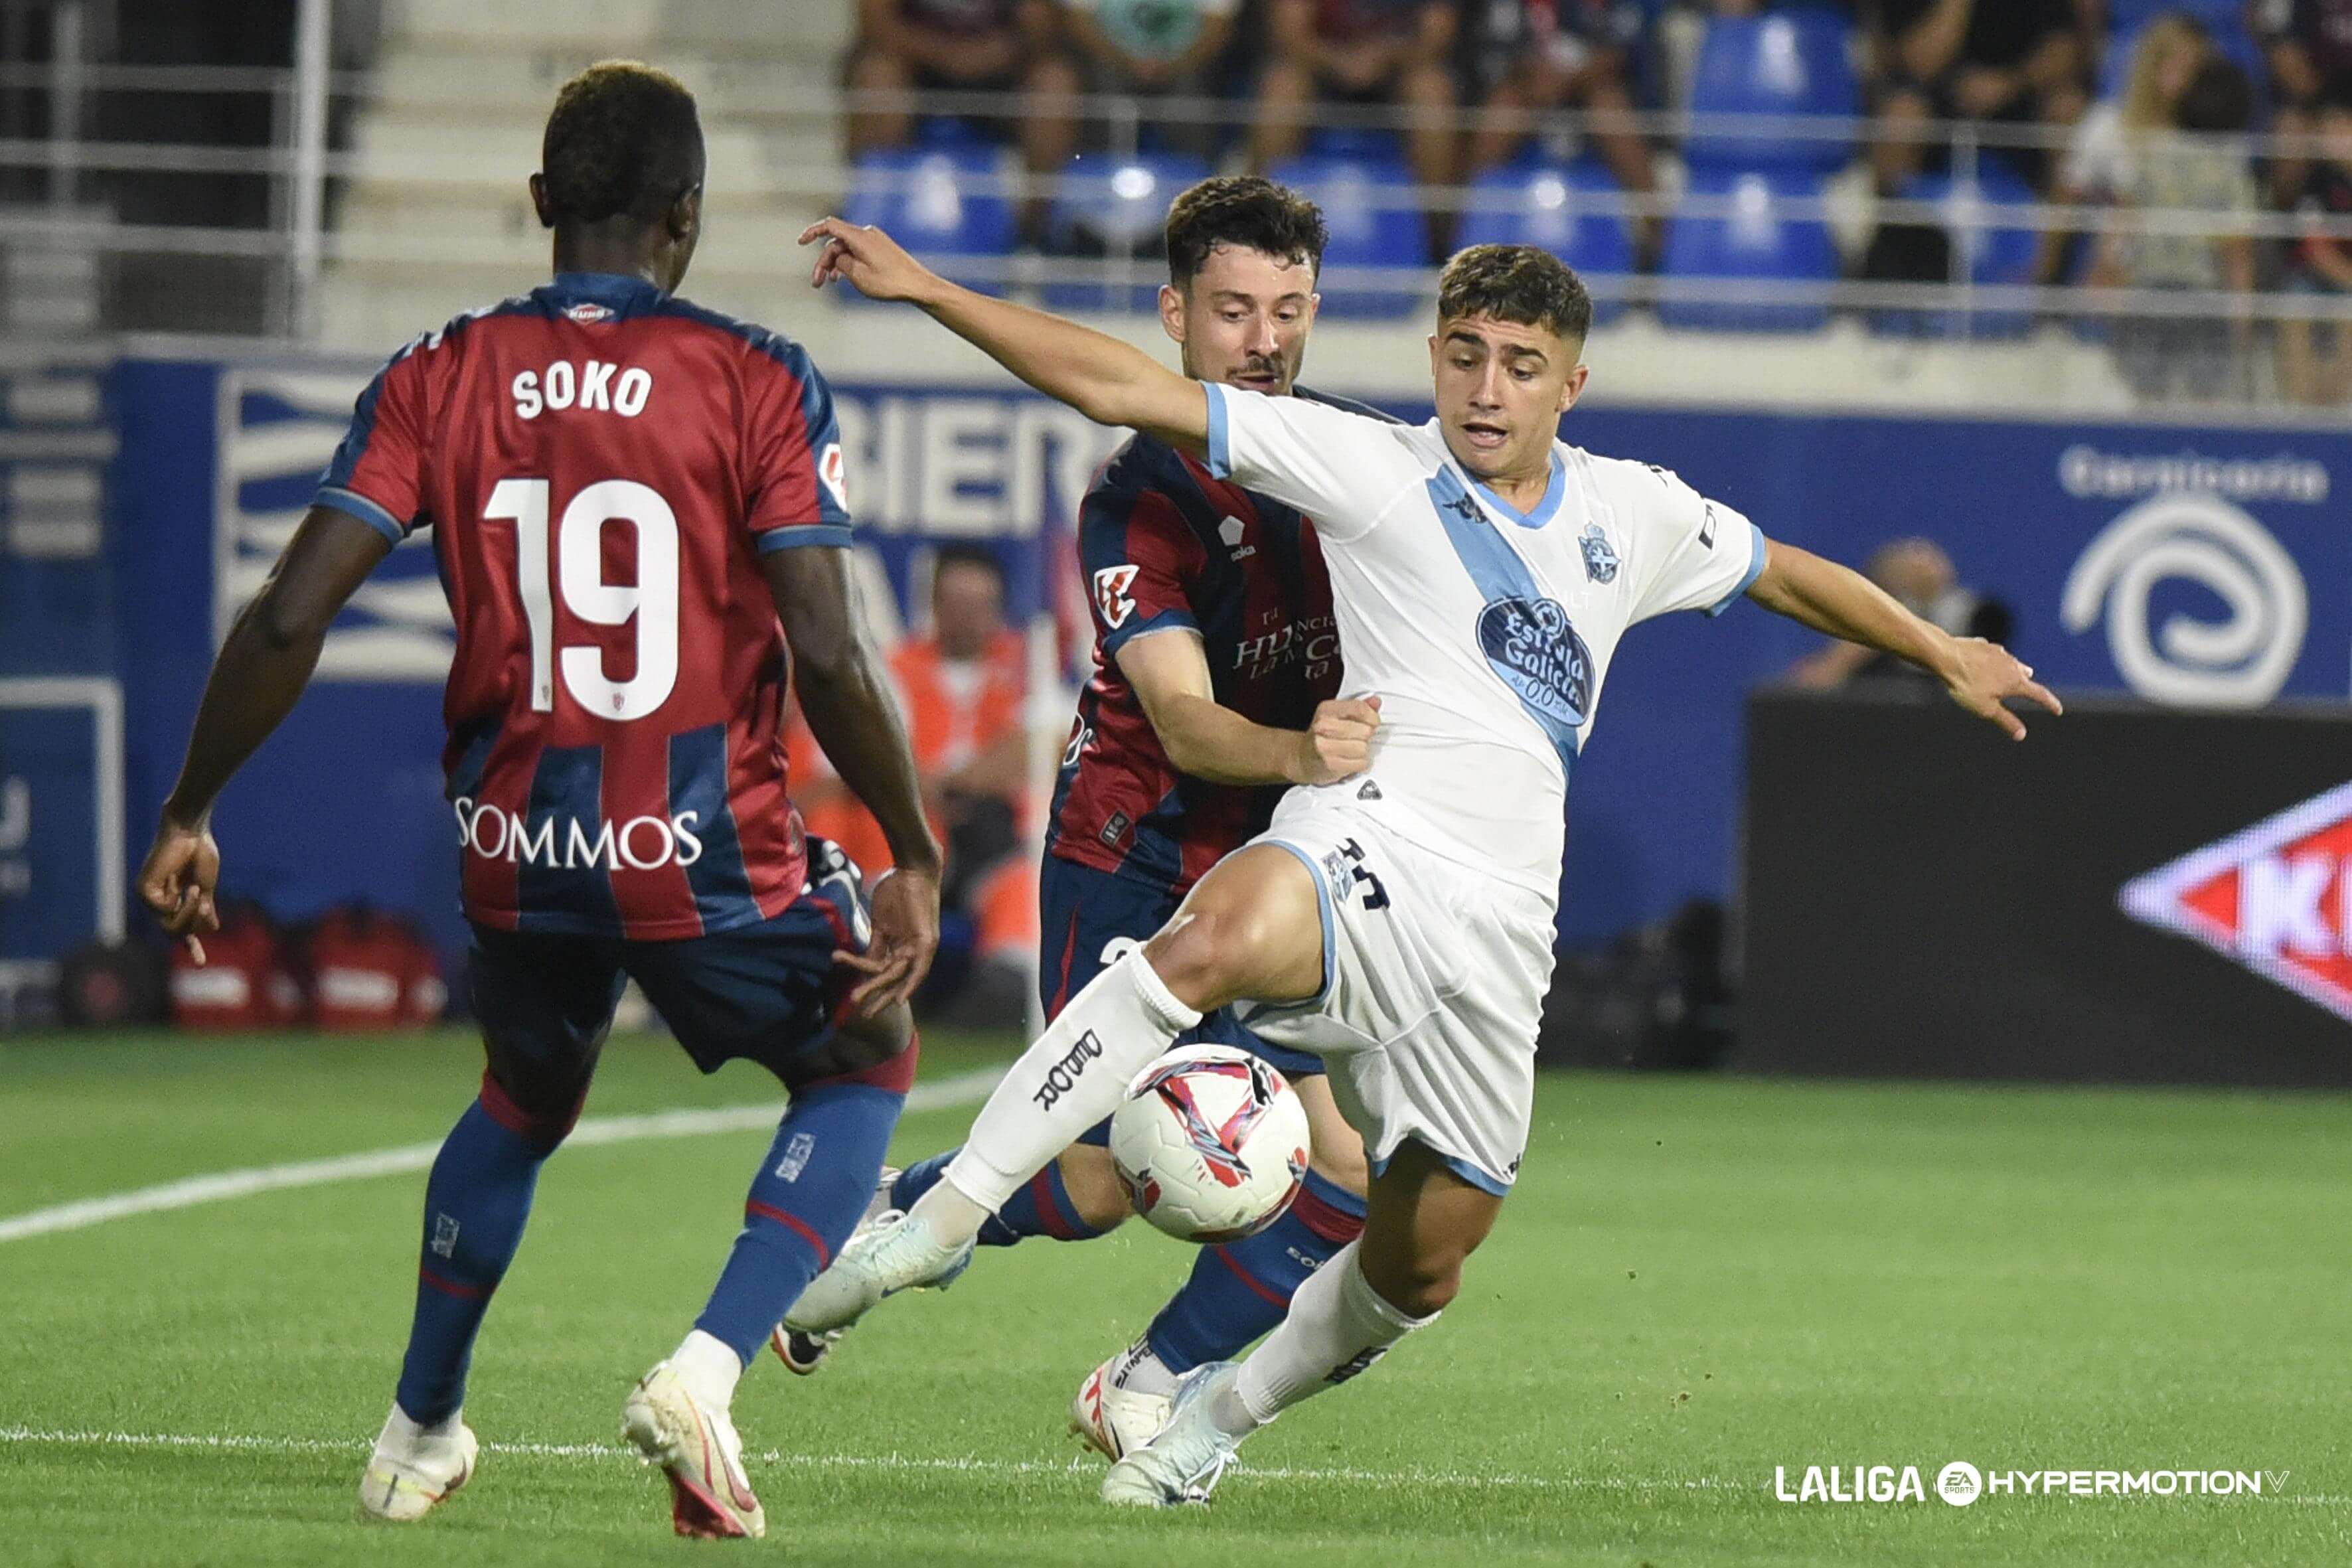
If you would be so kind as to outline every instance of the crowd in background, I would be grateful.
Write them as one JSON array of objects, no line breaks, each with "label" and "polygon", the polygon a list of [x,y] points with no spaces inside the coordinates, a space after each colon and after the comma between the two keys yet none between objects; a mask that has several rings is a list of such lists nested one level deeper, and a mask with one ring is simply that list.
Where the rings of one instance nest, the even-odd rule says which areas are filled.
[{"label": "crowd in background", "polygon": [[[1051,174],[1103,133],[1081,99],[1134,98],[1150,134],[1198,148],[1219,166],[1270,170],[1298,151],[1317,120],[1383,110],[1415,184],[1455,187],[1522,156],[1574,121],[1576,151],[1636,197],[1673,186],[1676,139],[1627,114],[1685,109],[1692,40],[1763,16],[1835,16],[1854,75],[1851,110],[1867,120],[1848,175],[1869,195],[1899,198],[1952,165],[1955,127],[1974,128],[1979,157],[2021,200],[2206,214],[2205,232],[2044,232],[2026,281],[2248,295],[2260,289],[2336,295],[2352,288],[2352,241],[2314,235],[2255,240],[2229,231],[2255,212],[2352,217],[2352,0],[859,0],[859,35],[843,68],[845,86],[863,89],[846,126],[852,156],[905,143],[919,133],[907,92],[1021,92],[1026,102],[994,123],[1033,174]],[[2113,344],[2126,377],[2147,395],[2217,396],[2248,327],[2211,310],[2116,321]],[[2280,389],[2296,401],[2335,405],[2352,393],[2352,331],[2288,321],[2278,334]],[[1848,274],[1872,281],[1941,280],[1948,264],[1942,239],[1917,224],[1887,220],[1845,259]],[[1456,240],[1457,204],[1434,201],[1427,216],[1433,258]],[[1656,268],[1663,225],[1647,217],[1633,227],[1633,270]],[[2268,155],[2245,138],[2261,132],[2315,140]],[[1043,196],[1021,213],[1021,239],[1040,240]],[[1212,123],[1176,100],[1223,100],[1223,123]]]}]

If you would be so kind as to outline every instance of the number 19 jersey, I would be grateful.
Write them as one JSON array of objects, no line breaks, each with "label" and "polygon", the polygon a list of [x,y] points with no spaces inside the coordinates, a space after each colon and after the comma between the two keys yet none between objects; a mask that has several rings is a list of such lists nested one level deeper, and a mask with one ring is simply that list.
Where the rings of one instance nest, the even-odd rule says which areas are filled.
[{"label": "number 19 jersey", "polygon": [[806,874],[803,828],[790,802],[780,720],[789,658],[758,557],[774,549],[849,543],[842,454],[829,392],[801,347],[772,332],[698,308],[636,278],[565,272],[530,294],[457,319],[404,347],[367,388],[315,498],[399,541],[428,528],[457,635],[445,700],[445,779],[461,857],[463,905],[471,921],[499,930],[662,941],[711,934],[774,917],[800,895]]}]

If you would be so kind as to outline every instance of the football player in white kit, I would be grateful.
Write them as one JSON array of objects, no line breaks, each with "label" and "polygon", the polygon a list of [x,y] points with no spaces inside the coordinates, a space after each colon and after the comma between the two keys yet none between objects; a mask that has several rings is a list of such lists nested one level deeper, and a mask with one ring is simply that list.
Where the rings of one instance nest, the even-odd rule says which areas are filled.
[{"label": "football player in white kit", "polygon": [[1131,346],[1055,317],[943,282],[878,231],[826,219],[803,237],[824,242],[814,280],[845,279],[873,299],[911,300],[1031,384],[1106,425],[1132,426],[1206,458],[1213,472],[1299,509],[1314,521],[1331,573],[1349,696],[1378,703],[1381,721],[1366,773],[1286,795],[1265,834],[1217,863],[1160,932],[1077,994],[996,1089],[944,1179],[902,1215],[880,1215],[803,1295],[787,1321],[815,1331],[847,1324],[889,1292],[935,1281],[959,1266],[985,1216],[1119,1100],[1129,1079],[1207,1009],[1242,1002],[1265,1037],[1324,1055],[1339,1107],[1363,1136],[1373,1175],[1365,1231],[1298,1289],[1286,1320],[1241,1363],[1211,1363],[1187,1376],[1161,1433],[1113,1465],[1101,1491],[1108,1501],[1162,1506],[1204,1498],[1242,1439],[1295,1403],[1354,1376],[1449,1302],[1515,1179],[1528,1132],[1538,1013],[1549,981],[1569,784],[1618,639],[1633,623],[1676,609],[1718,612],[1743,595],[1816,629],[1903,657],[1938,676],[1957,703],[2021,739],[2005,698],[2060,705],[2005,648],[1930,626],[1854,573],[1763,536],[1745,517],[1654,467],[1594,456],[1557,440],[1559,421],[1583,391],[1590,298],[1566,265],[1535,247],[1475,246],[1444,268],[1431,348],[1436,418],[1420,428],[1184,378]]}]

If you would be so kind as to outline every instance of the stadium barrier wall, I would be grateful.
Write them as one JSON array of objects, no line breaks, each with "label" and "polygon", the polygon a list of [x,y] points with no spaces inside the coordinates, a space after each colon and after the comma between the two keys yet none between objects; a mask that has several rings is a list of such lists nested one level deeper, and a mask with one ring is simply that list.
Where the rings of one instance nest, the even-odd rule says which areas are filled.
[{"label": "stadium barrier wall", "polygon": [[[2352,436],[2332,433],[1591,407],[1573,414],[1567,432],[1591,449],[1657,462],[1753,516],[1767,532],[1852,561],[1891,538],[1925,533],[1946,545],[1968,584],[2015,606],[2021,652],[2060,688],[2134,691],[2158,702],[2259,703],[2278,696],[2344,699],[2352,675],[2352,543],[2334,487],[2352,472]],[[112,626],[14,627],[8,674],[42,645],[104,647],[124,691],[126,812],[134,859],[174,771],[215,642],[290,532],[373,364],[335,355],[131,356],[104,373],[118,447],[110,472],[104,562]],[[440,796],[438,693],[450,640],[429,549],[422,542],[399,549],[331,635],[315,690],[227,795],[217,816],[233,888],[295,918],[355,898],[417,914],[453,954],[462,944],[449,818]],[[1736,845],[1743,695],[1816,645],[1802,630],[1744,608],[1714,622],[1684,616],[1638,629],[1626,642],[1575,785],[1562,932],[1583,938],[1614,931],[1727,889]],[[1016,616],[1059,608],[1072,627],[1084,612],[1066,531],[1088,475],[1118,437],[1029,394],[843,383],[836,389],[866,560],[902,616],[919,603],[933,545],[949,539],[989,539],[1006,553]],[[51,955],[87,936],[90,895],[0,881],[0,954]],[[1393,404],[1404,418],[1426,418],[1427,405]]]},{"label": "stadium barrier wall", "polygon": [[2352,711],[2337,705],[2284,703],[2261,712],[2179,710],[2131,700],[2084,700],[2017,747],[1988,742],[1978,723],[1933,696],[1774,692],[1750,699],[1748,735],[1745,988],[1735,1068],[1767,1073],[2316,1087],[2352,1086]]}]

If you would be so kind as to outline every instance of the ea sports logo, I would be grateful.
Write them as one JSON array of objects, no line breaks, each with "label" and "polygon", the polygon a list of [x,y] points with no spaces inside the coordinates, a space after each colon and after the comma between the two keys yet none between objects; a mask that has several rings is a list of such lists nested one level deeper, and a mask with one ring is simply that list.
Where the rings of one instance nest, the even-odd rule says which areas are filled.
[{"label": "ea sports logo", "polygon": [[[2301,654],[2309,618],[2306,587],[2294,559],[2255,519],[2231,503],[2204,492],[2160,494],[2125,511],[2094,539],[2068,576],[2062,602],[2062,622],[2071,633],[2085,633],[2105,616],[2110,655],[2126,683],[2140,695],[2166,703],[2252,707],[2276,697]],[[2196,584],[2227,605],[2227,619],[2208,622],[2177,612],[2151,626],[2151,601],[2158,584],[2172,578]]]},{"label": "ea sports logo", "polygon": [[1937,1481],[1937,1492],[1948,1503],[1956,1507],[1964,1507],[1973,1503],[1982,1493],[1982,1477],[1977,1468],[1966,1461],[1952,1461],[1939,1472]]}]

